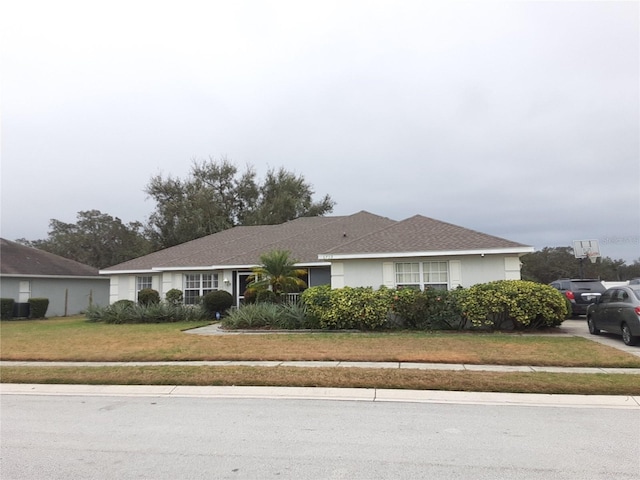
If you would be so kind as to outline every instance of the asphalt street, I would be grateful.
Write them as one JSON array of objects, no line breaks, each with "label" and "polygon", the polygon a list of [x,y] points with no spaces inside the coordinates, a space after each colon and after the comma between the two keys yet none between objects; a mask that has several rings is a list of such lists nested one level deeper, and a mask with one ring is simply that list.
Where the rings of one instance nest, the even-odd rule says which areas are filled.
[{"label": "asphalt street", "polygon": [[403,401],[301,400],[287,399],[109,395],[2,395],[2,480],[45,479],[238,479],[461,479],[614,479],[640,479],[640,408],[573,407],[407,402]]}]

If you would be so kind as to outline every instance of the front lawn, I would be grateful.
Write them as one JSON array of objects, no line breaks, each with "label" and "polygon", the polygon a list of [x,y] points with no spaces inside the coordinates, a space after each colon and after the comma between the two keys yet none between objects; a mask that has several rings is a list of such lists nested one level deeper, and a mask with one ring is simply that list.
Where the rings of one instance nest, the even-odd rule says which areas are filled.
[{"label": "front lawn", "polygon": [[178,360],[235,360],[380,361],[581,367],[623,367],[640,368],[640,358],[582,338],[567,336],[525,334],[440,332],[436,333],[416,332],[384,333],[331,333],[255,334],[203,336],[183,333],[183,330],[203,325],[195,323],[177,323],[118,325],[87,322],[82,316],[44,320],[4,321],[0,323],[0,359],[5,360],[75,361],[155,361]]},{"label": "front lawn", "polygon": [[595,374],[537,373],[508,373],[395,369],[340,368],[260,367],[235,366],[223,367],[193,366],[132,366],[128,367],[2,367],[2,381],[6,383],[44,383],[118,385],[209,385],[362,388],[433,390],[557,394],[628,395],[640,395],[640,382],[637,374]]},{"label": "front lawn", "polygon": [[[251,334],[208,336],[188,334],[182,331],[202,325],[195,323],[137,324],[117,325],[87,322],[82,316],[44,320],[6,321],[0,323],[0,356],[1,360],[81,361],[247,360],[376,361],[551,366],[587,367],[625,367],[640,368],[640,358],[582,338],[567,336],[493,333],[489,334],[452,332],[344,333]],[[252,385],[383,388],[540,393],[640,395],[640,383],[637,375],[614,374],[508,373],[398,369],[264,367],[221,366],[166,366],[58,367],[3,366],[1,374],[4,383],[144,384],[169,385]]]}]

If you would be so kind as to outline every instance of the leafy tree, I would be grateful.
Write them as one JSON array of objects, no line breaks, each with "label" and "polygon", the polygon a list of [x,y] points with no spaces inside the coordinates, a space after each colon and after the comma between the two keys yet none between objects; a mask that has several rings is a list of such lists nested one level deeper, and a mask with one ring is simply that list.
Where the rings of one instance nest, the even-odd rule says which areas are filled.
[{"label": "leafy tree", "polygon": [[67,223],[54,219],[50,220],[50,229],[47,239],[31,241],[24,239],[17,239],[19,243],[36,248],[98,268],[105,268],[149,253],[151,245],[144,235],[144,228],[141,222],[132,222],[125,224],[119,219],[103,213],[98,210],[78,211],[76,223]]},{"label": "leafy tree", "polygon": [[145,191],[156,203],[156,207],[149,219],[148,234],[157,249],[164,248],[179,244],[233,227],[243,215],[245,210],[255,204],[258,196],[254,170],[249,169],[238,178],[238,169],[225,159],[218,163],[212,162],[193,163],[189,178],[183,180],[170,177],[164,179],[161,175],[153,176]]},{"label": "leafy tree", "polygon": [[320,202],[314,202],[312,198],[313,192],[302,176],[291,173],[281,167],[277,172],[272,169],[267,172],[266,178],[259,190],[258,200],[253,211],[248,210],[243,222],[244,225],[279,224],[300,217],[319,216],[332,211],[334,203],[327,194]]},{"label": "leafy tree", "polygon": [[638,258],[630,265],[626,265],[620,266],[621,278],[628,280],[635,278],[640,278],[640,258]]},{"label": "leafy tree", "polygon": [[[522,279],[545,283],[549,283],[559,278],[580,278],[581,268],[581,261],[575,258],[572,247],[545,247],[541,250],[521,257],[522,266]],[[584,278],[596,278],[608,281],[616,281],[627,280],[634,277],[633,271],[640,273],[640,260],[628,267],[623,260],[613,260],[608,257],[601,257],[594,265],[588,260],[582,260],[582,273]]]},{"label": "leafy tree", "polygon": [[312,202],[313,190],[303,178],[281,168],[277,171],[269,170],[262,185],[257,181],[254,169],[249,166],[241,174],[235,165],[224,158],[217,162],[213,160],[193,163],[189,176],[185,179],[164,178],[160,175],[152,177],[145,191],[157,204],[149,219],[147,234],[157,249],[165,248],[221,231],[239,225],[258,225],[282,223],[302,216],[318,216],[332,211],[334,203],[327,194],[320,202]]},{"label": "leafy tree", "polygon": [[285,293],[297,292],[302,288],[306,288],[306,283],[300,278],[306,274],[306,270],[297,268],[295,265],[296,261],[290,258],[290,252],[282,250],[274,250],[264,254],[260,258],[261,264],[253,269],[253,274],[248,278],[249,282],[247,285],[249,289],[256,291],[269,289],[279,296]]}]

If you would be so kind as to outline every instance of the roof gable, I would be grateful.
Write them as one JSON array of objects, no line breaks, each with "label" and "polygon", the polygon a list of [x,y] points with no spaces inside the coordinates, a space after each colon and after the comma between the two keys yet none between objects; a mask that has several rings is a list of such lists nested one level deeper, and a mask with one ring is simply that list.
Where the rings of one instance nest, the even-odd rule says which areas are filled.
[{"label": "roof gable", "polygon": [[98,269],[45,251],[30,247],[25,246],[5,239],[0,239],[0,273],[6,275],[27,275],[50,276],[98,276]]},{"label": "roof gable", "polygon": [[347,244],[335,247],[325,252],[327,254],[369,254],[423,252],[447,252],[498,249],[531,248],[522,244],[455,225],[419,215],[409,218],[357,239]]}]

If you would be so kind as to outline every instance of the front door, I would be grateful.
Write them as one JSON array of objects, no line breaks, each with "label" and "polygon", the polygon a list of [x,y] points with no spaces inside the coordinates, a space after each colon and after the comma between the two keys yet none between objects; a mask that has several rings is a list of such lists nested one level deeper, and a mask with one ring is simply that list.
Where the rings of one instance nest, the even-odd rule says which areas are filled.
[{"label": "front door", "polygon": [[235,291],[236,305],[238,307],[244,303],[244,292],[246,291],[248,282],[248,277],[252,275],[252,272],[236,272]]}]

